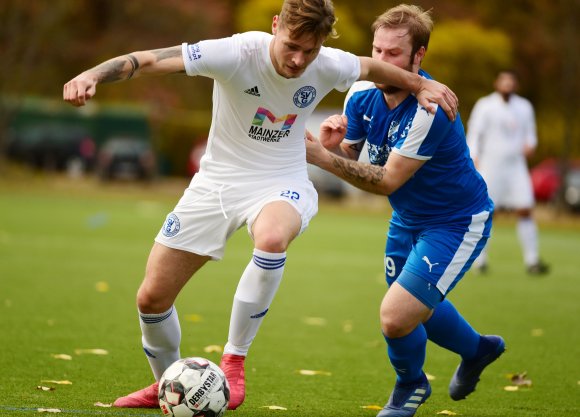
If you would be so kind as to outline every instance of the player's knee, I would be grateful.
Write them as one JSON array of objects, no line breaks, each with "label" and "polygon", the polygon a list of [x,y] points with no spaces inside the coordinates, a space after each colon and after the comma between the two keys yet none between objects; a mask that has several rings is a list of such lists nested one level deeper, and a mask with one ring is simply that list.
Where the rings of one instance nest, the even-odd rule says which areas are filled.
[{"label": "player's knee", "polygon": [[281,233],[275,230],[271,230],[260,234],[259,236],[255,236],[255,247],[260,250],[271,253],[281,253],[286,251],[289,243],[288,238]]},{"label": "player's knee", "polygon": [[139,288],[136,301],[138,309],[141,313],[148,314],[156,314],[164,312],[168,310],[173,305],[173,300],[168,300],[163,297],[159,294],[153,291],[151,291],[143,285]]},{"label": "player's knee", "polygon": [[395,338],[399,338],[405,336],[410,333],[413,329],[393,316],[385,313],[381,312],[380,320],[383,334],[388,338],[394,339]]}]

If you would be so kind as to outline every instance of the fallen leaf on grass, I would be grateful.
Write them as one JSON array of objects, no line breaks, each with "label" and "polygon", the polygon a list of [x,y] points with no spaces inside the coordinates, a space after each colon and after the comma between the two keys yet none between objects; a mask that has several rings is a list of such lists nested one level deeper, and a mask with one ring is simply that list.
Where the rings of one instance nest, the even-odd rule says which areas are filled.
[{"label": "fallen leaf on grass", "polygon": [[100,281],[95,284],[95,288],[97,292],[104,293],[108,292],[110,288],[109,284],[105,281]]},{"label": "fallen leaf on grass", "polygon": [[365,406],[361,406],[359,407],[363,409],[376,410],[381,410],[384,408],[378,405],[366,405]]},{"label": "fallen leaf on grass", "polygon": [[195,323],[203,321],[203,317],[201,315],[197,314],[188,314],[184,316],[185,321],[191,322]]},{"label": "fallen leaf on grass", "polygon": [[353,324],[351,320],[348,320],[343,323],[343,332],[346,333],[351,333],[353,329]]},{"label": "fallen leaf on grass", "polygon": [[63,412],[59,409],[53,408],[39,408],[36,410],[40,413],[46,412],[49,413],[59,413]]},{"label": "fallen leaf on grass", "polygon": [[272,410],[286,410],[288,409],[280,406],[273,405],[269,405],[271,406],[263,406],[260,408],[266,408]]},{"label": "fallen leaf on grass", "polygon": [[514,392],[519,390],[519,387],[517,386],[509,385],[511,386],[506,386],[505,385],[504,390],[510,392]]},{"label": "fallen leaf on grass", "polygon": [[436,379],[436,377],[430,374],[426,373],[426,378],[427,376],[428,381],[432,381]]},{"label": "fallen leaf on grass", "polygon": [[78,355],[86,354],[103,355],[108,355],[109,353],[107,350],[103,349],[75,349],[75,354]]},{"label": "fallen leaf on grass", "polygon": [[325,318],[315,317],[305,317],[304,319],[303,317],[303,322],[308,325],[315,326],[324,326],[327,324],[327,320]]},{"label": "fallen leaf on grass", "polygon": [[526,387],[530,387],[532,386],[532,382],[531,380],[527,378],[527,372],[521,372],[523,373],[515,374],[507,374],[508,380],[509,378],[513,385],[518,386]]},{"label": "fallen leaf on grass", "polygon": [[544,330],[540,328],[536,328],[531,330],[531,335],[534,337],[540,337],[544,335]]},{"label": "fallen leaf on grass", "polygon": [[72,360],[72,356],[67,354],[51,354],[52,357],[56,359],[67,360]]},{"label": "fallen leaf on grass", "polygon": [[324,371],[318,370],[298,370],[297,372],[302,375],[310,376],[317,375],[323,375],[328,376],[332,375],[331,372]]},{"label": "fallen leaf on grass", "polygon": [[446,415],[451,416],[458,415],[458,414],[449,410],[443,410],[439,412],[436,414],[441,415]]},{"label": "fallen leaf on grass", "polygon": [[100,402],[96,402],[95,404],[94,402],[94,406],[99,407],[108,408],[112,407],[112,403],[108,403],[108,404]]},{"label": "fallen leaf on grass", "polygon": [[205,347],[204,348],[204,352],[209,353],[219,353],[223,352],[223,347],[219,345],[209,345]]},{"label": "fallen leaf on grass", "polygon": [[41,380],[41,382],[48,383],[50,383],[60,385],[72,385],[72,382],[67,380]]},{"label": "fallen leaf on grass", "polygon": [[52,391],[56,389],[53,387],[51,387],[41,386],[40,385],[38,386],[37,387],[38,390],[47,391]]}]

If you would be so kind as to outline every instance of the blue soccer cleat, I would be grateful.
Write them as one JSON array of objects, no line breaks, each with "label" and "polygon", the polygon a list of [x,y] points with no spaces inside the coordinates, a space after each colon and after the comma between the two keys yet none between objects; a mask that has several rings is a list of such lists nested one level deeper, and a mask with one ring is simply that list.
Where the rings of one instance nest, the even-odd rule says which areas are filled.
[{"label": "blue soccer cleat", "polygon": [[449,393],[451,398],[456,401],[464,399],[475,390],[476,386],[480,379],[481,374],[485,368],[499,358],[505,350],[505,341],[499,336],[481,336],[489,342],[490,349],[484,356],[470,360],[462,360],[450,382],[449,389]]},{"label": "blue soccer cleat", "polygon": [[431,394],[431,387],[425,375],[423,373],[423,377],[417,384],[402,384],[396,383],[388,402],[384,407],[377,415],[377,417],[410,417],[414,416],[419,406],[425,402]]}]

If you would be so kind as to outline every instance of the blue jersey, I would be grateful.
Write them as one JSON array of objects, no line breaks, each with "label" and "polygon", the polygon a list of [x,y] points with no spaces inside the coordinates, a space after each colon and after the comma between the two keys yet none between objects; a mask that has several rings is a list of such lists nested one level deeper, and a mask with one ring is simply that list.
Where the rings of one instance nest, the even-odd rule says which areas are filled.
[{"label": "blue jersey", "polygon": [[[491,211],[494,206],[488,196],[486,184],[475,168],[470,156],[462,123],[459,114],[454,123],[450,121],[440,106],[434,116],[419,104],[415,96],[410,95],[394,109],[389,109],[382,92],[369,82],[357,82],[351,89],[344,112],[348,118],[348,126],[345,143],[367,142],[370,163],[381,166],[385,164],[391,152],[426,162],[411,178],[388,198],[394,211],[392,219],[408,225],[415,224],[433,224],[450,222],[485,211]],[[420,75],[430,79],[427,73],[421,71]]]}]

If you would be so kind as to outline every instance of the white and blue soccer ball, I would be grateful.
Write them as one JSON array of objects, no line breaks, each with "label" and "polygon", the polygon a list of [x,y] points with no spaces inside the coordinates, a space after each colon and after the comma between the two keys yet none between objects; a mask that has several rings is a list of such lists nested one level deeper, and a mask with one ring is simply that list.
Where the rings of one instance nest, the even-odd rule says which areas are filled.
[{"label": "white and blue soccer ball", "polygon": [[178,360],[168,367],[160,379],[158,395],[160,408],[165,416],[184,417],[202,416],[207,417],[221,417],[227,409],[230,396],[230,388],[224,373],[216,364],[204,358],[198,357],[191,357]]}]

